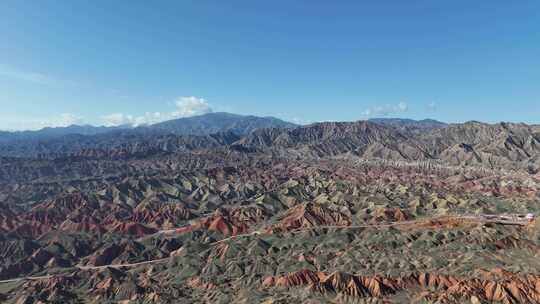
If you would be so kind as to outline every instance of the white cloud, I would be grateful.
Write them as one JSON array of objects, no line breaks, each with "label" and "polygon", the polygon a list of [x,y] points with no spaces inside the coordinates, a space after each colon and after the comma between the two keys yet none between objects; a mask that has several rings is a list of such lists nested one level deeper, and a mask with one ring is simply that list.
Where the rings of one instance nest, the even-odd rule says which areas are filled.
[{"label": "white cloud", "polygon": [[[136,115],[121,113],[113,113],[106,115],[100,116],[100,124],[106,126],[117,126],[124,125],[137,126],[153,124],[168,120],[179,118],[205,114],[212,112],[212,109],[205,99],[192,96],[187,97],[181,97],[175,100],[173,109],[169,112],[147,112],[141,115]],[[63,113],[47,118],[9,117],[0,117],[0,128],[12,130],[34,130],[41,129],[45,127],[64,127],[75,124],[82,124],[85,122],[83,117],[70,113]]]},{"label": "white cloud", "polygon": [[76,124],[82,124],[83,122],[83,118],[84,117],[69,113],[65,113],[61,114],[57,117],[52,120],[43,122],[49,126],[58,127],[63,127]]},{"label": "white cloud", "polygon": [[401,112],[406,112],[408,109],[408,105],[404,102],[400,102],[397,107],[397,111],[398,110]]},{"label": "white cloud", "polygon": [[[35,127],[39,129],[46,127],[66,127],[72,125],[81,124],[85,123],[83,117],[70,113],[62,113],[62,114],[46,119],[39,120],[37,123],[34,123]],[[29,120],[25,122],[31,126],[33,124],[33,120]]]},{"label": "white cloud", "polygon": [[105,115],[101,117],[102,120],[104,125],[109,127],[129,124],[133,124],[133,116],[120,113],[112,113],[114,114]]},{"label": "white cloud", "polygon": [[437,109],[437,104],[434,102],[430,102],[427,106],[428,111],[435,112]]},{"label": "white cloud", "polygon": [[407,103],[403,102],[399,102],[397,105],[393,105],[387,104],[388,105],[377,106],[369,108],[362,112],[363,117],[364,116],[370,117],[377,116],[386,116],[393,115],[406,112],[408,111],[408,107]]},{"label": "white cloud", "polygon": [[47,127],[65,127],[76,124],[83,124],[84,122],[83,117],[70,113],[63,113],[47,118],[16,117],[2,117],[2,123],[5,127],[6,130],[38,130]]},{"label": "white cloud", "polygon": [[111,126],[128,125],[137,126],[153,124],[172,119],[200,115],[212,112],[211,107],[205,99],[192,96],[187,97],[180,97],[174,102],[175,108],[172,112],[165,113],[159,112],[146,112],[144,115],[136,116],[128,114],[116,113],[102,116],[101,118],[105,126]]},{"label": "white cloud", "polygon": [[144,115],[136,117],[135,120],[135,125],[154,124],[168,119],[167,116],[159,112],[146,112]]},{"label": "white cloud", "polygon": [[289,120],[293,123],[299,125],[307,125],[313,123],[313,121],[304,119],[302,118],[297,117],[293,117]]},{"label": "white cloud", "polygon": [[43,74],[31,72],[25,72],[18,70],[2,65],[0,65],[0,75],[16,79],[43,84],[49,82],[49,78]]},{"label": "white cloud", "polygon": [[17,80],[29,82],[42,85],[54,86],[69,85],[76,85],[76,83],[69,81],[57,79],[49,75],[32,71],[27,71],[8,65],[0,64],[0,76],[6,77]]},{"label": "white cloud", "polygon": [[136,116],[120,113],[115,113],[107,115],[102,116],[101,119],[103,121],[103,125],[108,127],[115,126],[125,125],[138,126],[152,124],[167,120],[167,116],[159,112],[146,112],[145,114],[140,116]]},{"label": "white cloud", "polygon": [[186,117],[199,115],[206,114],[212,112],[211,108],[205,99],[192,96],[187,97],[181,97],[176,100],[175,104],[177,108],[172,114],[173,117]]}]

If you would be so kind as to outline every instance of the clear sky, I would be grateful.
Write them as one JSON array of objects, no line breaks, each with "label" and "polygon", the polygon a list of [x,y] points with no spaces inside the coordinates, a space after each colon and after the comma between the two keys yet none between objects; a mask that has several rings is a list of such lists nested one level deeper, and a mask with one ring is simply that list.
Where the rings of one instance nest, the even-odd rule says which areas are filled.
[{"label": "clear sky", "polygon": [[115,1],[81,0],[49,1],[1,0],[0,8],[0,129],[25,129],[79,123],[104,124],[143,123],[213,111],[275,116],[297,122],[329,120],[354,120],[383,116],[437,119],[450,122],[471,120],[540,123],[540,1],[413,1],[310,0],[236,1],[232,0],[156,1],[137,0]]}]

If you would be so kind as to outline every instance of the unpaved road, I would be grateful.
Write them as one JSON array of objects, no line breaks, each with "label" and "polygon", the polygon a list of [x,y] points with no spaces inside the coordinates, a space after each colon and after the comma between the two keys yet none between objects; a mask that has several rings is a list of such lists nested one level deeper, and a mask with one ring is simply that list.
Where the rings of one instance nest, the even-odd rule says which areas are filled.
[{"label": "unpaved road", "polygon": [[[465,215],[461,216],[445,216],[429,219],[423,219],[395,222],[390,223],[372,224],[348,226],[317,226],[290,231],[294,233],[319,229],[347,229],[370,228],[379,228],[400,226],[413,225],[423,223],[429,223],[429,221],[452,220],[460,220],[478,223],[495,223],[507,225],[518,225],[523,226],[528,224],[529,220],[525,219],[523,215],[516,215],[503,217],[491,215]],[[151,264],[157,264],[169,261],[171,257],[134,263],[120,264],[113,264],[98,266],[87,266],[77,265],[74,267],[84,271],[100,270],[110,268],[128,268]],[[43,276],[31,276],[16,278],[5,280],[0,280],[0,284],[18,282],[28,280],[39,280],[50,279],[56,275],[45,275]],[[215,242],[210,245],[219,244],[230,240],[257,235],[264,234],[260,231],[254,231],[250,233],[231,236]],[[174,234],[176,229],[160,230],[159,232],[145,237],[149,237],[161,234]]]}]

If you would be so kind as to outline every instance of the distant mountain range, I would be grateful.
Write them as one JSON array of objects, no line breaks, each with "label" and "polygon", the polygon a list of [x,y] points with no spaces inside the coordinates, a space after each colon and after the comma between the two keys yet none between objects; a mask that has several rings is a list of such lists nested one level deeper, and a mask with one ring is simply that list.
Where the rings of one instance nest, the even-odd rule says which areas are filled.
[{"label": "distant mountain range", "polygon": [[[223,132],[231,132],[239,136],[246,135],[257,129],[270,128],[277,128],[284,129],[297,127],[298,125],[273,117],[261,117],[249,115],[243,115],[221,112],[215,112],[202,115],[171,120],[145,126],[134,127],[130,125],[112,126],[72,125],[65,127],[47,127],[39,130],[31,131],[0,131],[0,143],[16,142],[23,141],[43,141],[73,135],[83,135],[87,136],[103,134],[114,132],[125,132],[133,134],[164,134],[187,135],[208,135]],[[398,118],[373,118],[368,121],[379,124],[401,128],[432,129],[446,127],[446,123],[430,119],[417,120]]]},{"label": "distant mountain range", "polygon": [[207,147],[213,147],[230,144],[253,131],[258,129],[265,128],[271,129],[276,128],[284,129],[297,127],[297,125],[272,117],[265,117],[249,116],[220,112],[215,112],[202,115],[172,120],[146,126],[133,127],[128,125],[112,127],[86,125],[82,126],[74,125],[66,127],[46,128],[36,131],[0,132],[0,156],[17,157],[59,157],[63,155],[87,155],[99,156],[104,153],[137,155],[148,153],[152,151],[177,151]]},{"label": "distant mountain range", "polygon": [[435,161],[453,165],[477,165],[493,168],[518,168],[536,172],[540,171],[540,126],[520,123],[504,123],[490,124],[473,121],[464,123],[443,125],[431,122],[413,122],[406,120],[402,123],[398,120],[385,120],[381,122],[368,121],[348,122],[325,122],[289,129],[261,129],[253,132],[234,143],[246,150],[278,150],[282,154],[289,154],[316,157],[331,157],[348,154],[358,156],[365,159],[379,159],[409,161]]},{"label": "distant mountain range", "polygon": [[133,128],[121,127],[112,128],[84,126],[72,126],[65,128],[49,128],[38,131],[0,134],[0,156],[7,157],[43,158],[52,159],[71,157],[80,157],[94,159],[110,159],[143,158],[161,155],[217,149],[229,153],[269,153],[287,157],[334,157],[342,155],[352,155],[367,159],[382,159],[404,161],[435,161],[453,165],[478,165],[494,168],[517,168],[537,172],[540,168],[540,126],[510,123],[488,124],[474,121],[457,124],[450,124],[428,119],[419,121],[407,119],[390,118],[351,122],[323,122],[300,126],[270,117],[245,116],[226,113],[213,113],[169,121],[149,126]]},{"label": "distant mountain range", "polygon": [[128,132],[132,134],[164,134],[187,135],[207,135],[222,132],[230,132],[240,135],[245,135],[258,128],[290,128],[297,125],[272,117],[265,117],[249,116],[220,112],[215,112],[202,115],[171,120],[147,126],[133,127],[128,125],[109,127],[104,126],[78,125],[73,125],[65,127],[49,127],[34,131],[20,131],[14,132],[0,131],[0,143],[23,141],[39,141],[48,140],[71,135],[96,135],[121,131]]},{"label": "distant mountain range", "polygon": [[373,118],[368,121],[374,122],[380,124],[392,126],[400,128],[415,128],[420,130],[442,128],[449,125],[446,123],[431,119],[415,120],[411,119],[397,118]]},{"label": "distant mountain range", "polygon": [[248,115],[248,116],[241,115],[222,112],[215,112],[202,115],[172,120],[163,122],[149,126],[148,128],[178,135],[206,135],[221,132],[231,132],[240,135],[245,135],[257,129],[266,128],[292,128],[298,125],[272,117],[260,117]]},{"label": "distant mountain range", "polygon": [[66,127],[48,127],[34,131],[17,131],[13,132],[5,131],[0,131],[0,143],[17,141],[38,140],[47,140],[68,135],[95,135],[120,130],[132,128],[129,126],[107,127],[103,126],[79,125],[71,125]]}]

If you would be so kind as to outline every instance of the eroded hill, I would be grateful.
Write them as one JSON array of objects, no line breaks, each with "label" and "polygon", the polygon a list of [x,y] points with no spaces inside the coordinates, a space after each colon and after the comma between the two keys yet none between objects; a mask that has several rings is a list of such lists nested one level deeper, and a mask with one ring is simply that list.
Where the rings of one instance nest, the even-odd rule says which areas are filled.
[{"label": "eroded hill", "polygon": [[120,148],[84,149],[74,154],[48,158],[3,158],[0,163],[0,298],[2,303],[472,303],[540,303],[540,224],[526,215],[540,213],[540,177],[535,168],[538,158],[538,131],[535,126],[473,123],[447,126],[420,132],[368,122],[351,123],[324,123],[293,129],[265,129],[252,132],[248,136],[224,135],[159,137],[138,142],[137,136],[126,145],[118,142]]}]

